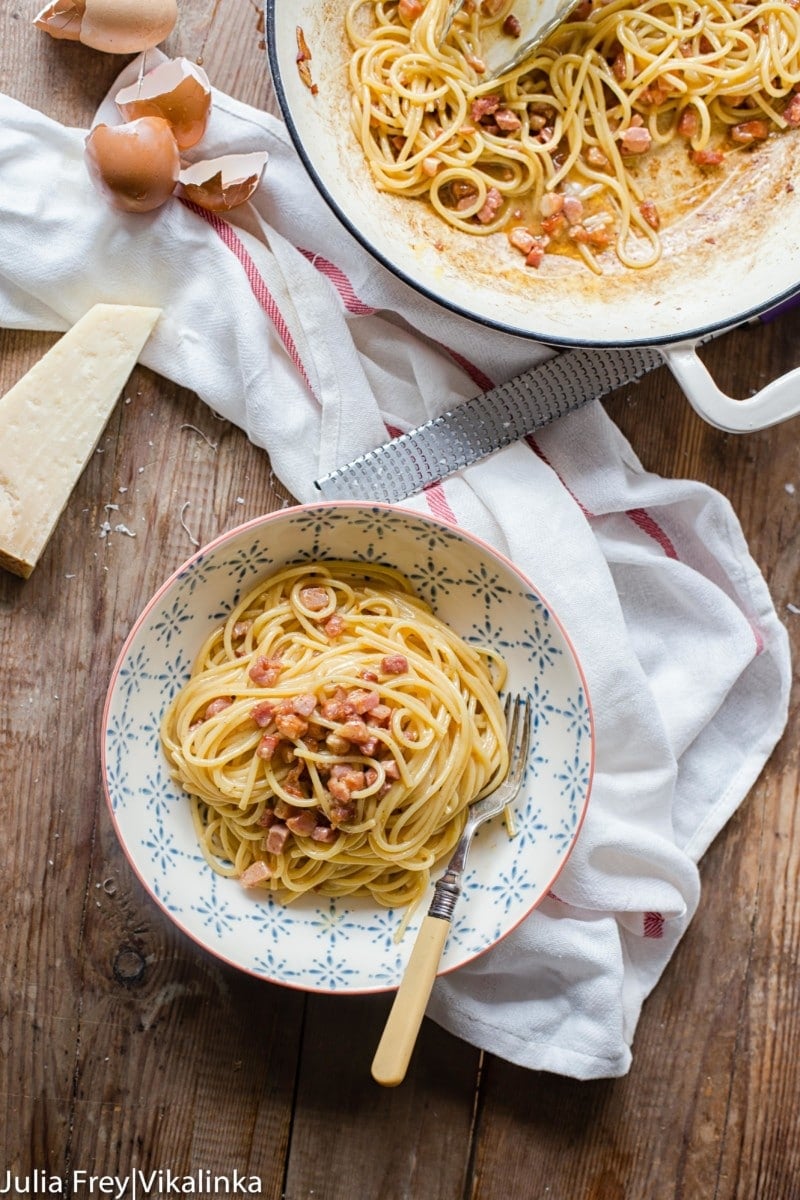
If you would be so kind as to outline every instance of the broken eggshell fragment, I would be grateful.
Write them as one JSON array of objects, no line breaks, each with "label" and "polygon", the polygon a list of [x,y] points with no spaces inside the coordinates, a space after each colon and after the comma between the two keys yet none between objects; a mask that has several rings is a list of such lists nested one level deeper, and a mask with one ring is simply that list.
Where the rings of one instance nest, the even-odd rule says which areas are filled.
[{"label": "broken eggshell fragment", "polygon": [[176,193],[181,197],[211,212],[225,212],[249,200],[258,186],[268,159],[269,154],[265,151],[227,155],[197,162],[181,169]]},{"label": "broken eggshell fragment", "polygon": [[179,151],[170,124],[162,117],[146,116],[118,126],[96,125],[85,140],[85,159],[90,178],[99,192],[117,208],[127,212],[144,213],[159,207],[172,195],[180,173]]},{"label": "broken eggshell fragment", "polygon": [[121,54],[136,53],[156,46],[171,33],[177,21],[177,0],[52,0],[34,19],[33,24],[57,39],[73,40],[100,51]]},{"label": "broken eggshell fragment", "polygon": [[115,102],[122,116],[129,121],[145,116],[161,116],[170,123],[179,149],[184,150],[198,144],[205,132],[211,108],[211,88],[207,75],[200,67],[182,56],[162,63],[134,83],[120,90],[115,97]]},{"label": "broken eggshell fragment", "polygon": [[38,28],[42,29],[55,39],[79,41],[84,8],[84,0],[52,0],[34,19],[33,24]]}]

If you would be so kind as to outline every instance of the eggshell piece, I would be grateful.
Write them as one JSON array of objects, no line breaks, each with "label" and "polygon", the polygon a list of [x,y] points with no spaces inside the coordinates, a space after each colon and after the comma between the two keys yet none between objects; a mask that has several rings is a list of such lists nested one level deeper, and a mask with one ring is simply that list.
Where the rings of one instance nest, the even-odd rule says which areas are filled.
[{"label": "eggshell piece", "polygon": [[184,57],[162,63],[134,83],[120,90],[114,98],[122,117],[129,121],[145,116],[161,116],[171,124],[178,147],[183,151],[198,143],[205,132],[211,108],[211,86],[205,71]]},{"label": "eggshell piece", "polygon": [[171,33],[177,21],[177,0],[84,0],[85,8],[80,31],[80,40],[83,44],[101,51],[120,54],[135,53],[156,46]]},{"label": "eggshell piece", "polygon": [[99,124],[92,129],[85,141],[85,159],[90,178],[100,193],[116,208],[133,213],[144,213],[159,207],[173,194],[180,172],[179,151],[169,123],[161,117],[148,116],[117,126]]},{"label": "eggshell piece", "polygon": [[54,39],[80,41],[80,32],[84,9],[84,0],[52,0],[33,20],[34,26],[45,31]]},{"label": "eggshell piece", "polygon": [[254,152],[245,154],[232,154],[198,162],[181,170],[177,191],[178,195],[212,212],[225,212],[249,200],[258,186],[269,156],[267,152]]}]

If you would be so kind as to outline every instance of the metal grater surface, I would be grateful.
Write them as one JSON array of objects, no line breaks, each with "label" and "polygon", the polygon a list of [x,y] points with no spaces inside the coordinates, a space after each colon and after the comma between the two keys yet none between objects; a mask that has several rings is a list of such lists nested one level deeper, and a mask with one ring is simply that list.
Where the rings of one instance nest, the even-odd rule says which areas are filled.
[{"label": "metal grater surface", "polygon": [[403,499],[514,442],[536,430],[660,366],[664,360],[657,350],[644,347],[580,349],[565,351],[526,372],[478,396],[367,453],[314,482],[325,499],[360,499],[392,503]]}]

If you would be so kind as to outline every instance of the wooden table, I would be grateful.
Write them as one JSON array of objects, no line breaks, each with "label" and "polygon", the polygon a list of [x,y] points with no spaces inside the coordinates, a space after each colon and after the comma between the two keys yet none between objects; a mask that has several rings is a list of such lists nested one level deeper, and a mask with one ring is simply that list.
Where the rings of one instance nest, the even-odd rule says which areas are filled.
[{"label": "wooden table", "polygon": [[[588,1084],[523,1070],[478,1052],[426,1021],[407,1084],[387,1092],[370,1081],[369,1062],[391,998],[305,995],[244,976],[206,955],[173,928],[133,876],[105,810],[99,770],[99,720],[110,672],[127,630],[155,588],[193,549],[177,514],[188,500],[193,534],[204,542],[237,522],[290,501],[259,451],[234,427],[215,428],[216,451],[183,426],[208,427],[210,413],[194,396],[139,367],[73,496],[43,559],[27,583],[0,572],[0,617],[2,770],[0,1183],[39,1171],[69,1179],[74,1171],[125,1177],[134,1167],[163,1173],[159,1194],[169,1195],[168,1172],[258,1176],[265,1198],[295,1200],[795,1200],[800,1196],[800,1037],[797,693],[786,734],[748,798],[703,859],[701,908],[642,1015],[628,1077]],[[799,423],[740,438],[715,431],[695,416],[669,374],[663,369],[609,399],[608,408],[651,470],[706,481],[730,498],[795,643],[800,639]],[[35,32],[29,0],[7,0],[0,10],[0,89],[70,124],[86,126],[122,62]],[[202,62],[216,85],[257,106],[272,104],[265,63],[263,18],[257,0],[182,0],[181,23],[164,48]],[[705,352],[723,386],[742,397],[797,362],[797,314],[768,326],[729,333]],[[2,331],[0,335],[0,393],[55,341],[54,334]],[[101,539],[98,531],[120,486],[127,486],[125,522],[150,531],[146,554],[124,537]]]}]

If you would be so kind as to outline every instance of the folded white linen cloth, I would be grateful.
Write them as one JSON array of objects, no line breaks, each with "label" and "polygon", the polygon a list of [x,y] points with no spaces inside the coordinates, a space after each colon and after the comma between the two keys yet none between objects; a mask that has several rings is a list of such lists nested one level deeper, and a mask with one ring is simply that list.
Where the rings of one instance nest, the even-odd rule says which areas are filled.
[{"label": "folded white linen cloth", "polygon": [[[786,722],[790,671],[787,638],[731,508],[723,496],[696,482],[666,480],[648,473],[600,406],[595,404],[409,500],[408,506],[471,529],[514,560],[549,599],[571,636],[585,671],[596,720],[596,777],[584,828],[552,894],[510,935],[471,964],[437,980],[428,1012],[434,1020],[470,1042],[520,1065],[584,1079],[625,1074],[640,1011],[697,908],[700,886],[699,859],[755,781]],[[331,214],[309,182],[280,121],[215,91],[212,123],[195,157],[267,148],[271,157],[255,200],[223,221],[173,200],[148,216],[114,212],[92,189],[82,160],[85,131],[67,128],[5,96],[0,96],[0,321],[6,327],[64,330],[97,301],[159,305],[165,313],[141,358],[147,366],[194,392],[266,450],[279,479],[300,502],[314,501],[313,480],[386,440],[387,427],[409,428],[550,355],[546,348],[471,324],[420,297],[371,259]],[[110,95],[138,75],[138,60],[125,69]],[[108,97],[97,118],[118,120]]]}]

